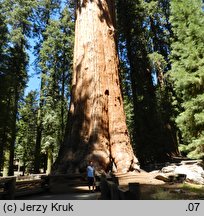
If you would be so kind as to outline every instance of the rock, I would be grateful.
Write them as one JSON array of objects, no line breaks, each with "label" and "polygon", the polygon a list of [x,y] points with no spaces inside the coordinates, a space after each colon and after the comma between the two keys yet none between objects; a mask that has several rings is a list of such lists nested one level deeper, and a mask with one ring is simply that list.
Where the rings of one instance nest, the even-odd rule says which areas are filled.
[{"label": "rock", "polygon": [[169,182],[182,183],[185,181],[186,177],[186,175],[184,174],[178,174],[172,173],[170,174],[159,174],[155,176],[156,179],[161,180],[165,182]]},{"label": "rock", "polygon": [[187,181],[188,181],[199,184],[204,184],[204,180],[203,176],[204,174],[204,170],[199,166],[195,164],[191,165],[183,165],[176,167],[175,172],[177,174],[186,174],[186,177]]},{"label": "rock", "polygon": [[177,182],[179,183],[183,183],[186,179],[187,175],[185,174],[177,174],[176,179]]},{"label": "rock", "polygon": [[173,174],[168,176],[170,182],[179,183],[183,183],[186,179],[186,175],[184,174]]},{"label": "rock", "polygon": [[[184,160],[186,161],[181,161],[181,163],[175,164],[175,163],[164,167],[160,170],[160,174],[155,177],[158,179],[167,182],[180,182],[180,183],[186,180],[187,181],[198,184],[204,184],[204,173],[203,164],[201,160]],[[168,181],[167,179],[168,177]]]},{"label": "rock", "polygon": [[153,174],[157,174],[161,172],[158,170],[154,170],[149,173]]},{"label": "rock", "polygon": [[161,180],[165,182],[169,182],[170,181],[168,177],[169,176],[167,176],[164,174],[158,174],[160,175],[156,175],[155,178],[156,179]]},{"label": "rock", "polygon": [[167,173],[174,172],[174,171],[176,168],[176,166],[174,165],[170,165],[172,166],[163,167],[161,170],[162,173]]},{"label": "rock", "polygon": [[200,164],[202,163],[202,160],[183,160],[185,161],[181,161],[182,166],[183,165],[187,165]]}]

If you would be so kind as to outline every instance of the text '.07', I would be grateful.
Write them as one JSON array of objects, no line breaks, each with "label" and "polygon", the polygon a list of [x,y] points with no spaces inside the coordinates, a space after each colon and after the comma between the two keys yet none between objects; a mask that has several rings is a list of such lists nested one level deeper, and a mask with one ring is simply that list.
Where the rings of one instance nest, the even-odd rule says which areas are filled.
[{"label": "text '.07'", "polygon": [[198,202],[192,203],[194,202],[191,202],[187,204],[186,211],[189,212],[198,212],[199,211],[200,203]]}]

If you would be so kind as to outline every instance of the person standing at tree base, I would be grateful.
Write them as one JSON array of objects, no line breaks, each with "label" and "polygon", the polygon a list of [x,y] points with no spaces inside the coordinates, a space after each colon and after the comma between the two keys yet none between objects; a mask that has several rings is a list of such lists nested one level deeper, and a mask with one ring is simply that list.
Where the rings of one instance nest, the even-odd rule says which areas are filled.
[{"label": "person standing at tree base", "polygon": [[91,186],[92,188],[92,192],[96,191],[95,190],[95,170],[93,164],[93,163],[94,162],[90,161],[88,166],[87,167],[87,176],[88,182],[89,192],[91,192]]}]

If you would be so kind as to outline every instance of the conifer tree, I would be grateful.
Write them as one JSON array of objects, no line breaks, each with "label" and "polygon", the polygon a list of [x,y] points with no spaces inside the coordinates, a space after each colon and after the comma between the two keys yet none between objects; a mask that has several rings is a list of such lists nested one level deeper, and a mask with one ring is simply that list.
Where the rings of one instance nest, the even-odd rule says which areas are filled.
[{"label": "conifer tree", "polygon": [[156,99],[157,126],[158,148],[163,148],[164,152],[168,155],[167,159],[175,156],[179,156],[177,136],[177,128],[175,124],[175,113],[172,104],[172,100],[173,90],[170,83],[168,82],[166,76],[166,72],[172,67],[169,60],[170,46],[170,38],[172,34],[171,25],[169,18],[170,14],[170,0],[149,0],[146,2],[147,12],[147,19],[148,43],[148,56],[150,61],[151,71],[155,80],[154,82]]},{"label": "conifer tree", "polygon": [[[164,78],[164,72],[168,69],[169,37],[168,5],[166,1],[146,1],[142,0],[132,1],[125,1],[121,0],[117,2],[118,14],[118,22],[120,38],[125,53],[127,53],[126,62],[130,79],[132,89],[131,91],[134,111],[133,118],[134,132],[133,137],[141,164],[153,161],[163,161],[174,155],[178,155],[177,143],[175,133],[172,129],[174,125],[170,120],[171,108],[170,97],[171,99],[171,93],[167,91],[166,84]],[[153,81],[156,77],[157,81]]]},{"label": "conifer tree", "polygon": [[[155,131],[155,119],[156,115],[155,104],[155,94],[151,75],[150,64],[148,58],[148,38],[146,37],[147,33],[145,28],[146,12],[147,12],[144,6],[144,1],[140,0],[134,1],[126,1],[120,0],[117,5],[118,11],[118,21],[120,28],[121,38],[126,47],[127,53],[128,62],[130,69],[130,73],[132,93],[134,112],[134,132],[133,136],[136,147],[138,154],[139,159],[142,163],[151,161],[156,154],[155,152],[156,148],[153,148],[150,152],[151,146],[156,146],[156,141],[157,139]],[[124,13],[125,10],[128,13]]]},{"label": "conifer tree", "polygon": [[15,156],[19,163],[19,165],[23,165],[23,175],[26,171],[26,173],[31,173],[33,169],[34,159],[35,140],[36,136],[37,116],[38,106],[37,93],[36,91],[32,91],[28,93],[28,95],[19,104],[19,112],[18,110],[19,115],[17,123],[17,132],[16,139],[15,152]]},{"label": "conifer tree", "polygon": [[0,170],[2,169],[3,161],[3,153],[5,145],[6,133],[6,129],[8,122],[8,110],[9,102],[8,98],[9,92],[9,87],[10,83],[9,82],[8,69],[8,63],[9,57],[6,51],[8,48],[8,31],[6,23],[6,19],[4,11],[2,2],[0,2],[0,33],[1,31],[0,38],[0,60],[1,58],[0,65]]},{"label": "conifer tree", "polygon": [[44,38],[47,38],[43,42],[42,47],[40,51],[40,62],[41,68],[44,72],[45,87],[44,88],[46,93],[44,100],[44,108],[43,106],[44,113],[42,121],[43,126],[42,143],[42,148],[46,153],[48,157],[48,163],[47,172],[50,173],[52,163],[58,151],[60,145],[63,141],[68,111],[68,97],[70,94],[70,84],[72,67],[73,39],[73,22],[68,6],[62,10],[59,20],[52,20],[51,18],[44,34]]},{"label": "conifer tree", "polygon": [[203,112],[204,108],[204,61],[203,63],[204,55],[204,13],[202,7],[202,0],[180,0],[182,1],[171,0],[171,21],[173,33],[173,42],[171,47],[172,49],[171,55],[172,69],[170,73],[171,78],[176,95],[174,99],[174,104],[177,108],[178,115],[176,119],[176,122],[182,134],[181,149],[189,158],[204,158],[204,116]]},{"label": "conifer tree", "polygon": [[4,170],[3,174],[6,176],[9,175],[13,175],[13,170],[14,148],[16,133],[16,123],[18,108],[18,102],[23,93],[25,86],[27,78],[27,69],[28,61],[26,53],[26,48],[28,48],[27,37],[29,36],[31,24],[29,20],[34,6],[35,1],[27,0],[23,1],[17,0],[14,2],[10,0],[3,0],[3,6],[4,13],[6,17],[6,24],[10,26],[9,31],[9,44],[10,46],[7,52],[9,55],[9,62],[7,66],[9,68],[8,72],[9,82],[8,109],[8,117],[9,127],[7,124],[7,131],[4,132],[5,136],[4,144],[5,142],[4,157]]},{"label": "conifer tree", "polygon": [[39,63],[41,62],[40,53],[41,48],[43,43],[46,39],[45,34],[47,26],[49,26],[49,23],[52,17],[57,15],[59,11],[60,7],[60,0],[39,0],[35,11],[34,22],[34,29],[35,35],[38,39],[35,46],[35,54],[37,58],[36,61],[36,65],[37,71],[39,71],[41,79],[40,96],[38,115],[36,140],[35,153],[34,172],[39,173],[40,166],[41,150],[41,145],[43,129],[43,117],[44,113],[43,111],[43,107],[45,103],[46,91],[46,81],[45,79],[46,73],[41,67]]}]

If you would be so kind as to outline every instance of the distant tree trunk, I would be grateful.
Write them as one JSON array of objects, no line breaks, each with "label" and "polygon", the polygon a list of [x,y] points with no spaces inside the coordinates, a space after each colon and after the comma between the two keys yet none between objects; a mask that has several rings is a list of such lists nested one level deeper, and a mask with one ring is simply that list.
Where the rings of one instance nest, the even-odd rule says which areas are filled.
[{"label": "distant tree trunk", "polygon": [[[64,116],[65,112],[64,114],[65,111],[64,106],[65,102],[64,97],[65,99],[65,73],[63,70],[62,80],[62,84],[61,99],[61,117],[60,115],[61,119],[61,135],[65,134],[64,133],[65,126],[64,121]],[[60,138],[60,143],[62,143],[63,139],[63,137]]]},{"label": "distant tree trunk", "polygon": [[[41,93],[40,100],[40,106],[38,111],[37,122],[37,127],[36,140],[35,149],[34,166],[34,173],[39,173],[40,171],[40,164],[41,156],[40,158],[41,152],[41,147],[42,131],[42,106],[43,104],[42,93]],[[41,87],[41,92],[42,92],[42,86]],[[42,85],[42,81],[41,84]]]},{"label": "distant tree trunk", "polygon": [[3,148],[2,156],[2,160],[3,176],[5,177],[10,175],[11,173],[10,165],[12,156],[11,155],[11,148],[13,136],[13,126],[14,122],[13,115],[14,109],[13,111],[14,96],[10,96],[12,97],[9,97],[7,105],[7,111],[5,117],[3,136],[2,139],[3,143],[2,150]]},{"label": "distant tree trunk", "polygon": [[[3,142],[4,138],[2,137],[0,141],[0,174],[2,169],[3,163],[3,157],[4,143]],[[3,132],[2,135],[4,136]]]},{"label": "distant tree trunk", "polygon": [[[16,136],[16,121],[18,109],[19,94],[19,90],[18,75],[16,71],[20,71],[20,70],[17,64],[17,70],[15,71],[14,78],[14,94],[11,100],[10,120],[10,135],[9,133],[10,138],[7,137],[8,140],[5,141],[7,141],[7,145],[5,148],[4,161],[3,172],[3,176],[13,176],[14,174],[14,152]],[[19,54],[20,53],[21,53],[19,49],[17,49]]]},{"label": "distant tree trunk", "polygon": [[14,153],[16,137],[16,123],[18,108],[19,95],[17,83],[16,84],[14,105],[14,110],[12,114],[12,120],[11,137],[11,142],[9,148],[10,153],[9,164],[9,176],[13,176],[14,174]]},{"label": "distant tree trunk", "polygon": [[53,155],[52,148],[48,148],[47,153],[47,167],[46,174],[50,174],[51,173],[51,169],[53,164]]},{"label": "distant tree trunk", "polygon": [[41,154],[41,145],[42,135],[43,127],[42,123],[43,119],[43,113],[44,97],[45,79],[45,72],[43,71],[42,70],[41,79],[40,96],[39,107],[37,115],[37,129],[36,138],[35,149],[34,166],[34,173],[38,173],[40,172]]},{"label": "distant tree trunk", "polygon": [[8,132],[9,122],[8,118],[9,119],[10,105],[11,101],[11,97],[8,97],[8,100],[6,106],[5,115],[3,117],[2,126],[3,124],[2,134],[0,145],[0,169],[1,171],[4,165],[4,151],[6,147],[6,143],[8,143]]},{"label": "distant tree trunk", "polygon": [[5,177],[9,176],[9,167],[10,157],[10,153],[9,149],[6,149],[4,152],[4,157],[3,172],[3,177]]},{"label": "distant tree trunk", "polygon": [[138,169],[137,160],[133,152],[127,128],[123,105],[123,100],[121,94],[118,72],[118,59],[115,38],[115,14],[114,1],[106,0],[94,0],[92,1],[83,0],[77,1],[76,14],[75,38],[74,61],[74,70],[72,84],[72,89],[70,111],[68,121],[68,129],[64,144],[61,147],[58,159],[55,164],[54,173],[58,173],[75,172],[84,168],[88,160],[92,160],[97,169],[106,171],[111,170],[124,173],[134,169]]}]

